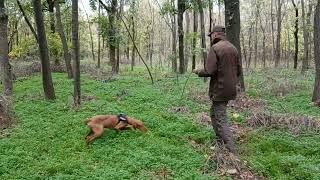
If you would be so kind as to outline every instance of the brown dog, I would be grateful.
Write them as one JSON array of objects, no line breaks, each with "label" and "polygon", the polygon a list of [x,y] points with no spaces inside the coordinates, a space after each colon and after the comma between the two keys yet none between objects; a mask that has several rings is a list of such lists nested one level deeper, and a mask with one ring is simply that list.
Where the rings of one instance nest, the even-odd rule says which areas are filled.
[{"label": "brown dog", "polygon": [[138,129],[143,132],[147,132],[147,130],[144,125],[143,122],[136,119],[127,116],[125,120],[119,119],[119,116],[113,115],[97,115],[87,120],[86,123],[89,126],[90,130],[89,134],[86,136],[86,140],[87,144],[91,144],[95,139],[101,137],[104,131],[104,128],[114,129],[114,130],[118,131],[130,128]]}]

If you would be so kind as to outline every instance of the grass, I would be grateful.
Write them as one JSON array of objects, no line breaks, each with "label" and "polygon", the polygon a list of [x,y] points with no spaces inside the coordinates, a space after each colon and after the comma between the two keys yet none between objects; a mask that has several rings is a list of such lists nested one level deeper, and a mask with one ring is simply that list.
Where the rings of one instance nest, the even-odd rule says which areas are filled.
[{"label": "grass", "polygon": [[[294,135],[284,130],[273,130],[257,129],[248,135],[245,143],[241,145],[243,151],[243,159],[247,160],[252,168],[261,174],[271,179],[320,179],[320,135],[311,133]],[[296,115],[311,116],[320,119],[320,113],[319,108],[314,106],[310,103],[313,91],[314,75],[312,71],[302,77],[299,72],[295,72],[290,70],[281,70],[277,71],[258,71],[249,73],[246,77],[246,81],[248,85],[247,93],[252,97],[261,99],[266,102],[266,110],[272,113],[283,114],[294,116]],[[287,92],[280,97],[277,92]]]},{"label": "grass", "polygon": [[[151,85],[149,78],[141,68],[133,72],[123,72],[118,80],[109,82],[93,80],[86,76],[82,76],[82,94],[84,98],[80,109],[76,111],[72,108],[72,82],[62,74],[53,74],[57,99],[52,102],[43,100],[41,77],[35,76],[19,81],[15,85],[14,105],[18,121],[17,127],[13,129],[9,136],[0,138],[0,179],[148,179],[166,177],[173,179],[216,179],[216,175],[203,174],[202,169],[205,165],[207,151],[214,138],[212,130],[197,124],[194,120],[198,112],[207,112],[210,108],[207,104],[196,102],[186,96],[192,92],[196,91],[205,95],[207,86],[202,79],[191,76],[187,85],[186,92],[181,96],[182,90],[188,75],[177,78],[173,74],[155,72],[155,84]],[[247,161],[252,169],[270,179],[320,179],[320,135],[314,134],[293,135],[283,130],[276,130],[256,129],[248,134],[244,143],[239,146],[242,159]],[[266,102],[266,109],[272,113],[298,115],[305,115],[320,118],[319,108],[313,107],[310,103],[313,81],[312,73],[302,76],[298,73],[286,70],[276,71],[258,71],[246,73],[247,93],[251,97],[261,99]],[[109,130],[91,146],[85,146],[84,137],[88,131],[83,122],[87,118],[97,114],[114,114],[122,112],[144,121],[150,132],[143,134],[137,131],[126,131],[118,133]],[[185,113],[178,113],[167,110],[173,107],[186,107],[189,111]],[[239,118],[235,120],[244,123],[249,112],[241,113]],[[201,144],[203,148],[197,149],[190,144],[190,140]]]},{"label": "grass", "polygon": [[[178,106],[182,104],[194,112],[198,112],[203,106],[186,99],[180,100],[181,88],[176,86],[174,80],[159,81],[153,86],[137,71],[135,74],[125,74],[117,81],[107,82],[91,80],[87,77],[82,76],[82,92],[84,96],[94,96],[95,100],[83,101],[82,108],[75,112],[71,107],[73,86],[71,80],[66,80],[64,74],[54,74],[54,83],[57,99],[51,102],[44,100],[42,95],[41,80],[40,76],[31,77],[15,85],[15,109],[19,123],[9,137],[0,139],[0,179],[34,179],[38,178],[71,179],[87,178],[94,179],[136,179],[157,177],[163,174],[172,178],[187,179],[205,179],[209,177],[202,174],[201,170],[204,165],[205,155],[201,150],[194,149],[189,142],[190,138],[201,144],[210,144],[213,138],[210,129],[205,129],[194,122],[192,116],[180,115],[173,112],[168,112],[169,107]],[[128,131],[117,133],[111,130],[107,131],[103,137],[94,142],[92,146],[86,146],[84,138],[88,130],[84,123],[85,119],[97,114],[112,114],[124,112],[131,116],[135,117],[144,121],[150,132],[145,134],[135,131]]]}]

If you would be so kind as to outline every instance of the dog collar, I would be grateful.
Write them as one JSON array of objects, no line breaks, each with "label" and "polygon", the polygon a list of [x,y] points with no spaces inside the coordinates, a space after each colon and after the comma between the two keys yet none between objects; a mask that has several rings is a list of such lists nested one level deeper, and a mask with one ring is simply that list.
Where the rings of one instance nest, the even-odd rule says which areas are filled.
[{"label": "dog collar", "polygon": [[127,120],[128,120],[126,115],[123,113],[121,113],[117,115],[119,122],[124,121],[122,122],[127,122]]}]

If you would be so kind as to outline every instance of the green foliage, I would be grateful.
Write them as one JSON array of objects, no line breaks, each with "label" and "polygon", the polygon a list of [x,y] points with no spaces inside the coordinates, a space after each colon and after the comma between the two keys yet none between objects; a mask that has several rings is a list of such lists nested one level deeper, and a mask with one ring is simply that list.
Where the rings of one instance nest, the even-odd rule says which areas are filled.
[{"label": "green foliage", "polygon": [[[168,112],[168,108],[176,105],[180,97],[181,89],[173,84],[175,80],[160,81],[153,87],[144,76],[144,72],[137,72],[124,75],[118,81],[106,82],[91,80],[82,75],[82,93],[84,97],[93,96],[93,101],[83,101],[80,111],[71,110],[73,88],[72,81],[65,79],[65,74],[54,74],[53,77],[55,85],[57,100],[53,102],[45,101],[42,95],[42,85],[40,76],[33,77],[16,84],[15,107],[16,114],[19,120],[19,125],[14,129],[9,137],[0,139],[0,179],[34,179],[38,178],[71,179],[99,178],[106,179],[148,179],[156,177],[164,170],[170,178],[193,179],[203,179],[208,178],[200,172],[205,160],[203,152],[196,150],[188,143],[189,139],[194,139],[203,144],[210,144],[212,136],[211,131],[203,128],[193,122],[190,116]],[[119,113],[124,112],[131,116],[135,117],[144,121],[150,132],[143,134],[137,131],[126,131],[118,133],[107,129],[102,138],[98,139],[89,147],[85,145],[84,138],[89,129],[84,125],[84,120],[94,115]],[[183,104],[194,111],[200,110],[198,104],[184,99]],[[162,93],[167,90],[171,93]]]},{"label": "green foliage", "polygon": [[28,38],[30,39],[25,39],[21,40],[18,47],[14,47],[12,51],[10,52],[9,53],[9,57],[24,58],[30,56],[36,56],[38,52],[38,48],[36,40],[33,38]]},{"label": "green foliage", "polygon": [[57,34],[59,33],[48,33],[47,38],[48,36],[48,44],[49,54],[51,58],[57,59],[61,57],[62,57],[63,53],[63,50],[61,40],[59,35]]},{"label": "green foliage", "polygon": [[247,152],[248,156],[245,158],[255,170],[257,170],[266,177],[274,179],[320,179],[320,135],[299,136],[295,136],[279,131],[266,132],[258,131],[249,136],[248,143],[241,145]]}]

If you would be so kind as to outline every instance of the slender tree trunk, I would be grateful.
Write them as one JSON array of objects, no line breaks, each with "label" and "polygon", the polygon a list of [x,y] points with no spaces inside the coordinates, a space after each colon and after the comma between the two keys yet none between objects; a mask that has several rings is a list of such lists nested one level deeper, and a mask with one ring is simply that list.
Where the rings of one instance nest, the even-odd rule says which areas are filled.
[{"label": "slender tree trunk", "polygon": [[[208,1],[209,5],[209,28],[208,32],[211,32],[213,27],[213,20],[212,16],[213,4],[212,0],[210,0]],[[212,44],[213,40],[212,42],[212,38],[210,35],[210,46],[214,45]]]},{"label": "slender tree trunk", "polygon": [[54,1],[56,0],[47,0],[48,6],[49,15],[50,19],[50,29],[51,33],[55,33],[55,25],[54,10]]},{"label": "slender tree trunk", "polygon": [[116,51],[117,41],[116,32],[117,34],[116,26],[116,22],[117,4],[117,0],[112,0],[111,3],[111,11],[109,17],[109,35],[110,41],[109,45],[110,51],[110,59],[112,66],[112,71],[113,73],[117,73],[116,66],[117,66],[116,57]]},{"label": "slender tree trunk", "polygon": [[24,18],[32,33],[37,41],[38,41],[38,37],[36,32],[30,22],[30,21],[27,16],[22,6],[20,1],[18,0],[16,0],[19,8]]},{"label": "slender tree trunk", "polygon": [[[135,58],[136,50],[133,45],[132,49],[131,60],[131,68],[132,72],[135,65]],[[133,16],[131,17],[132,21],[132,36],[133,40],[132,38],[133,43],[135,43],[135,37],[136,39],[135,34],[136,34],[135,31],[135,25],[134,18]]]},{"label": "slender tree trunk", "polygon": [[[308,17],[306,19],[305,10],[305,5],[304,0],[301,0],[302,10],[303,33],[304,43],[304,57],[303,57],[301,73],[303,74],[308,70],[309,66],[309,42],[308,23],[306,23]],[[310,16],[309,13],[307,16]]]},{"label": "slender tree trunk", "polygon": [[[239,0],[225,0],[225,20],[226,18],[225,24],[227,37],[230,42],[235,45],[235,46],[238,50],[240,58],[239,59],[240,62],[238,62],[242,65],[241,55],[240,38],[240,13],[239,4],[240,6]],[[241,66],[240,75],[240,81],[241,91],[245,92],[245,89],[243,73],[242,67]]]},{"label": "slender tree trunk", "polygon": [[275,43],[274,38],[275,40],[274,35],[274,16],[273,11],[274,7],[273,9],[274,5],[274,0],[271,0],[271,12],[270,10],[271,18],[271,28],[272,44],[272,49],[271,53],[272,51],[272,56],[271,61],[273,62],[275,58]]},{"label": "slender tree trunk", "polygon": [[13,92],[12,76],[11,67],[9,63],[8,50],[7,28],[8,22],[8,17],[5,11],[4,0],[0,0],[0,61],[1,65],[2,79],[4,91],[3,91],[5,95],[11,95]]},{"label": "slender tree trunk", "polygon": [[205,38],[206,37],[205,32],[204,15],[203,9],[203,5],[201,0],[196,1],[198,2],[198,6],[200,15],[200,21],[201,37],[201,43],[202,53],[203,63],[204,67],[206,65],[207,57],[206,43]]},{"label": "slender tree trunk", "polygon": [[185,10],[185,4],[184,0],[178,0],[178,27],[179,51],[179,73],[181,74],[185,73],[185,67],[184,50],[184,37],[183,20],[183,14]]},{"label": "slender tree trunk", "polygon": [[253,23],[251,23],[249,30],[249,38],[248,42],[249,50],[248,61],[247,68],[250,68],[251,66],[251,64],[252,60],[251,62],[252,58],[252,37],[253,27]]},{"label": "slender tree trunk", "polygon": [[298,54],[299,48],[298,43],[299,45],[298,41],[299,41],[298,37],[299,25],[299,11],[297,5],[296,5],[294,0],[292,0],[292,3],[295,9],[295,29],[294,33],[295,45],[294,62],[294,69],[297,69],[298,63]]},{"label": "slender tree trunk", "polygon": [[[190,49],[189,41],[187,40],[185,40],[185,72],[187,72],[189,63]],[[189,12],[185,12],[186,24],[186,35],[187,37],[190,33],[190,17]]]},{"label": "slender tree trunk", "polygon": [[198,31],[198,12],[195,10],[193,10],[193,31],[194,33],[192,45],[192,70],[194,70],[196,66],[196,47],[198,36],[197,37]]},{"label": "slender tree trunk", "polygon": [[259,2],[256,1],[258,0],[255,0],[256,11],[255,18],[255,33],[254,37],[255,36],[254,53],[255,58],[254,59],[254,66],[256,69],[257,64],[258,54],[258,18],[260,13],[259,12]]},{"label": "slender tree trunk", "polygon": [[218,0],[218,23],[220,26],[222,22],[221,21],[221,1],[223,0]]},{"label": "slender tree trunk", "polygon": [[79,107],[81,103],[81,96],[80,77],[80,49],[79,34],[79,30],[78,11],[78,0],[72,0],[72,39],[74,63],[73,62],[74,68],[73,66],[74,74],[74,103],[75,107]]},{"label": "slender tree trunk", "polygon": [[287,35],[288,49],[287,65],[287,68],[289,68],[291,56],[291,47],[290,36],[289,31],[288,29]]},{"label": "slender tree trunk", "polygon": [[[172,58],[172,70],[173,72],[177,72],[177,66],[178,68],[177,63],[177,30],[176,21],[176,17],[173,13],[172,18],[172,55],[173,53]],[[175,0],[171,0],[171,4],[174,8],[175,6]]]},{"label": "slender tree trunk", "polygon": [[49,57],[47,41],[44,24],[42,10],[41,4],[41,0],[33,0],[33,6],[35,19],[37,30],[40,55],[42,68],[42,72],[43,86],[46,99],[52,100],[55,99],[55,93],[52,81],[52,77],[51,74]]},{"label": "slender tree trunk", "polygon": [[63,48],[64,56],[66,67],[67,72],[68,74],[68,78],[73,78],[72,68],[71,63],[71,55],[70,55],[67,43],[66,37],[64,32],[62,23],[61,19],[60,6],[58,1],[55,1],[54,5],[55,5],[56,12],[57,30],[59,34]]},{"label": "slender tree trunk", "polygon": [[314,49],[315,61],[316,73],[314,89],[313,94],[312,101],[318,103],[319,105],[320,97],[320,0],[318,0],[317,3],[316,10],[315,8],[314,23]]},{"label": "slender tree trunk", "polygon": [[87,20],[89,32],[91,45],[90,43],[91,47],[91,50],[93,61],[97,60],[96,59],[94,51],[94,45],[93,36],[91,24],[89,16],[85,9],[84,4],[82,4],[84,12],[85,12]]},{"label": "slender tree trunk", "polygon": [[100,24],[101,16],[101,6],[99,1],[98,4],[98,34],[97,32],[98,40],[98,52],[97,57],[98,55],[97,59],[98,63],[97,61],[97,68],[100,68],[101,64],[101,43],[100,39],[101,35],[101,28]]},{"label": "slender tree trunk", "polygon": [[248,64],[247,53],[246,44],[244,34],[243,32],[240,33],[242,42],[241,45],[242,43],[242,48],[241,48],[243,52],[243,54],[244,60],[246,64],[246,68],[248,68]]},{"label": "slender tree trunk", "polygon": [[282,19],[281,14],[282,16],[281,11],[281,9],[282,5],[281,0],[278,0],[277,18],[277,34],[276,43],[275,60],[275,67],[278,67],[280,62],[281,50],[280,42],[281,38],[281,21]]}]

